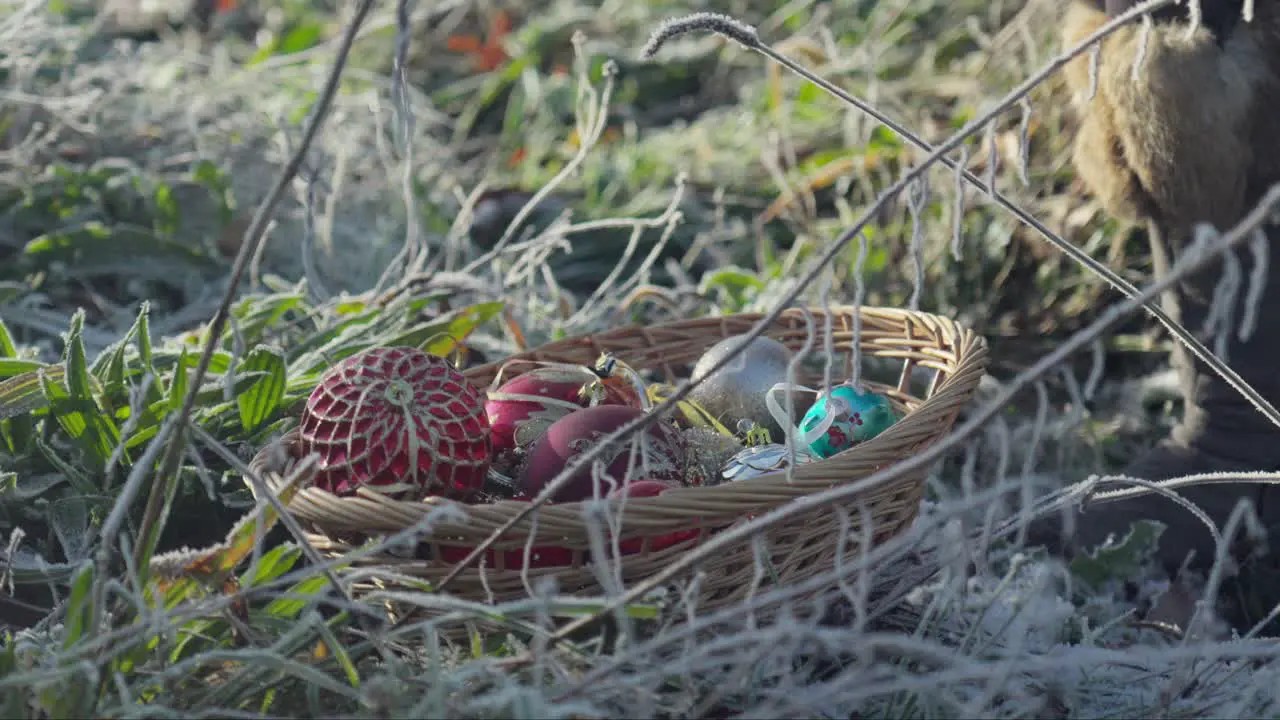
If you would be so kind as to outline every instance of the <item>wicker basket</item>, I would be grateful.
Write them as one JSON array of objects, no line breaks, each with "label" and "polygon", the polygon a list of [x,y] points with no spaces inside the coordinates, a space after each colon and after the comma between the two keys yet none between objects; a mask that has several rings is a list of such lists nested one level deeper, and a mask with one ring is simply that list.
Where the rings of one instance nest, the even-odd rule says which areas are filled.
[{"label": "wicker basket", "polygon": [[[875,438],[828,459],[797,466],[789,482],[784,471],[710,487],[677,488],[658,497],[628,498],[620,532],[621,539],[658,537],[693,527],[703,528],[696,538],[653,552],[645,541],[640,552],[621,556],[620,571],[623,583],[640,581],[692,549],[710,533],[753,515],[837,485],[854,482],[919,451],[945,435],[976,389],[986,369],[986,340],[944,317],[895,309],[837,307],[827,311],[810,309],[813,325],[820,333],[829,312],[835,352],[846,354],[846,372],[855,312],[861,315],[860,346],[864,359],[875,357],[902,362],[896,386],[868,381],[866,385],[885,394],[906,413],[902,420]],[[494,544],[493,563],[467,568],[450,583],[448,592],[483,603],[527,597],[539,576],[555,574],[560,592],[600,593],[596,572],[587,564],[589,540],[579,502],[544,506]],[[707,348],[726,337],[750,331],[762,314],[746,314],[638,327],[632,326],[552,343],[514,358],[588,364],[606,350],[636,368],[663,371],[669,382],[678,380]],[[322,554],[341,555],[371,538],[411,528],[435,506],[424,502],[395,501],[367,491],[345,499],[308,486],[296,494],[289,507]],[[502,501],[490,504],[457,506],[467,515],[466,523],[436,523],[412,558],[382,553],[356,562],[435,583],[449,573],[454,563],[440,559],[446,547],[453,562],[528,505],[520,501]],[[842,520],[826,505],[766,534],[770,571],[765,582],[794,583],[831,568]],[[875,543],[891,537],[913,522],[924,488],[924,472],[916,472],[874,489],[839,510],[847,514],[854,538],[863,537],[861,503],[869,511]],[[757,566],[752,545],[744,542],[701,566],[699,607],[708,609],[738,601],[751,590]],[[504,567],[504,556],[524,550],[532,530],[536,534],[531,545],[572,549],[572,564],[553,567]],[[765,333],[797,350],[805,345],[811,328],[802,311],[789,309]],[[278,487],[297,454],[296,437],[286,438],[291,453],[261,452],[252,464],[271,487]],[[503,363],[491,363],[466,371],[476,386],[486,387]],[[927,389],[911,394],[912,377],[932,369]],[[802,379],[819,385],[821,378]]]}]

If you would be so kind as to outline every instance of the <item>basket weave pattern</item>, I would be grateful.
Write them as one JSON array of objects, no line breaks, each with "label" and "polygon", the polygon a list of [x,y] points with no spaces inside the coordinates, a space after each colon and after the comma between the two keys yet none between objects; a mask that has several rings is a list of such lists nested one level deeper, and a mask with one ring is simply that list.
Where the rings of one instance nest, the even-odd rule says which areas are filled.
[{"label": "basket weave pattern", "polygon": [[[692,528],[704,529],[696,538],[653,552],[645,541],[641,552],[620,556],[618,571],[624,584],[642,580],[696,546],[712,532],[807,495],[861,479],[918,452],[944,436],[975,391],[986,369],[986,340],[944,317],[898,309],[834,307],[808,310],[812,326],[802,310],[786,310],[765,334],[798,351],[808,345],[812,357],[823,353],[821,335],[829,313],[834,351],[847,353],[853,340],[855,312],[861,316],[860,345],[862,356],[898,359],[903,366],[896,386],[867,382],[869,387],[888,396],[906,415],[882,434],[826,460],[799,465],[789,478],[782,471],[718,486],[678,488],[656,497],[627,498],[619,526],[620,539],[657,537]],[[884,542],[914,521],[925,485],[923,470],[870,489],[842,507],[818,506],[786,525],[764,533],[766,556],[758,558],[751,542],[739,544],[700,567],[699,606],[708,609],[742,600],[757,584],[759,560],[766,562],[764,583],[793,583],[832,568],[843,526],[849,529],[844,557],[856,556],[869,517],[873,542]],[[561,592],[600,592],[596,571],[588,565],[589,532],[583,518],[583,502],[544,506],[497,541],[490,565],[468,567],[448,586],[451,593],[477,601],[502,601],[527,596],[539,575],[555,575]],[[635,368],[662,371],[667,382],[678,382],[702,353],[721,339],[750,331],[763,314],[743,314],[638,327],[632,326],[558,341],[512,358],[589,365],[605,350]],[[375,536],[399,532],[420,522],[440,500],[396,501],[365,490],[345,499],[309,486],[297,494],[289,506],[321,553],[338,556]],[[441,558],[441,548],[452,546],[452,562],[529,505],[516,500],[457,506],[467,522],[432,522],[430,537],[422,538],[414,557],[380,554],[358,562],[437,583],[454,564]],[[572,549],[571,566],[509,568],[504,560],[528,546]],[[264,450],[252,463],[270,487],[279,487],[298,450],[295,435],[286,437],[289,458]],[[486,388],[503,363],[497,361],[465,372],[478,387]],[[910,395],[910,380],[920,367],[936,371],[922,398]],[[822,378],[802,377],[812,387]],[[850,369],[836,367],[836,378]],[[615,516],[618,501],[610,501]]]}]

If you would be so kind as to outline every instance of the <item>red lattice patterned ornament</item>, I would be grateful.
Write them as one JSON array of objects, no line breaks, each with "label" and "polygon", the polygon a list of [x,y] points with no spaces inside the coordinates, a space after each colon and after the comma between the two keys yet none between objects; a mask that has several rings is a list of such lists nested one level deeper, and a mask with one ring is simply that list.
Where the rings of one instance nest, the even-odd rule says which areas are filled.
[{"label": "red lattice patterned ornament", "polygon": [[490,429],[481,392],[445,359],[410,347],[371,348],[348,358],[326,372],[306,402],[299,433],[304,451],[321,455],[315,486],[338,495],[351,495],[360,487],[399,499],[439,495],[461,500],[468,499],[481,487],[490,463]]}]

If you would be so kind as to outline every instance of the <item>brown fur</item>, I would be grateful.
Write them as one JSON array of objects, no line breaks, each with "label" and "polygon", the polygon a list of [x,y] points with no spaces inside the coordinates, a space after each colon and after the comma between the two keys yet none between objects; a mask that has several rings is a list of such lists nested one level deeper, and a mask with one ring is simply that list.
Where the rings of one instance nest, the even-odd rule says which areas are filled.
[{"label": "brown fur", "polygon": [[[1103,42],[1098,63],[1096,94],[1090,100],[1089,53],[1080,56],[1067,65],[1065,76],[1081,121],[1072,159],[1081,178],[1112,215],[1131,222],[1152,221],[1170,238],[1185,238],[1197,222],[1208,222],[1221,229],[1233,226],[1265,187],[1280,178],[1280,53],[1280,3],[1258,2],[1253,22],[1240,22],[1221,44],[1204,27],[1189,36],[1186,23],[1155,22],[1146,40],[1145,56],[1135,74],[1143,28],[1138,22],[1120,29]],[[1064,47],[1073,47],[1106,22],[1107,17],[1090,2],[1075,0],[1067,11],[1063,34]]]}]

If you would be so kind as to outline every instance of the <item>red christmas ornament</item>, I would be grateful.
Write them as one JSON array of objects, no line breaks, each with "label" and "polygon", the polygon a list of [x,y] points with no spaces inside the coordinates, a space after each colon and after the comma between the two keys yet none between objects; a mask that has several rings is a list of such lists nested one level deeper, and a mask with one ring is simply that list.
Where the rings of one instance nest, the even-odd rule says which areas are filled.
[{"label": "red christmas ornament", "polygon": [[[555,422],[532,447],[517,483],[523,495],[534,497],[576,457],[587,452],[605,437],[644,414],[643,410],[626,406],[602,405],[572,412]],[[683,479],[686,462],[682,437],[671,423],[659,419],[634,437],[606,449],[598,458],[604,465],[604,475],[621,485],[631,479],[645,478],[678,483]],[[594,491],[592,463],[585,463],[577,468],[571,479],[550,498],[552,502],[574,502],[592,498]],[[602,479],[602,494],[612,488]]]},{"label": "red christmas ornament", "polygon": [[[626,496],[630,498],[647,497],[656,497],[677,486],[671,483],[654,480],[636,480],[614,490],[609,497]],[[648,538],[650,551],[661,550],[697,537],[700,530],[693,528],[663,535]],[[633,538],[619,542],[619,551],[623,554],[633,554],[642,551],[645,538]]]},{"label": "red christmas ornament", "polygon": [[462,500],[481,488],[490,463],[490,431],[479,389],[443,358],[409,347],[372,348],[347,358],[327,372],[307,400],[299,433],[304,453],[317,452],[321,457],[315,485],[336,495],[351,495],[361,486],[396,498],[438,495]]},{"label": "red christmas ornament", "polygon": [[[567,548],[551,546],[533,546],[530,550],[529,568],[565,567],[573,564],[573,551]],[[524,549],[497,551],[493,549],[486,549],[483,562],[486,570],[498,570],[497,559],[501,556],[503,563],[502,570],[519,570],[525,568]],[[449,564],[457,564],[466,558],[471,552],[471,548],[440,545],[438,549],[441,562]],[[470,566],[476,569],[479,565],[479,560]]]},{"label": "red christmas ornament", "polygon": [[507,381],[488,393],[484,410],[490,422],[494,457],[505,463],[517,448],[527,448],[556,421],[572,412],[594,404],[629,405],[627,394],[601,383],[601,377],[587,367],[555,364],[536,367]]}]

